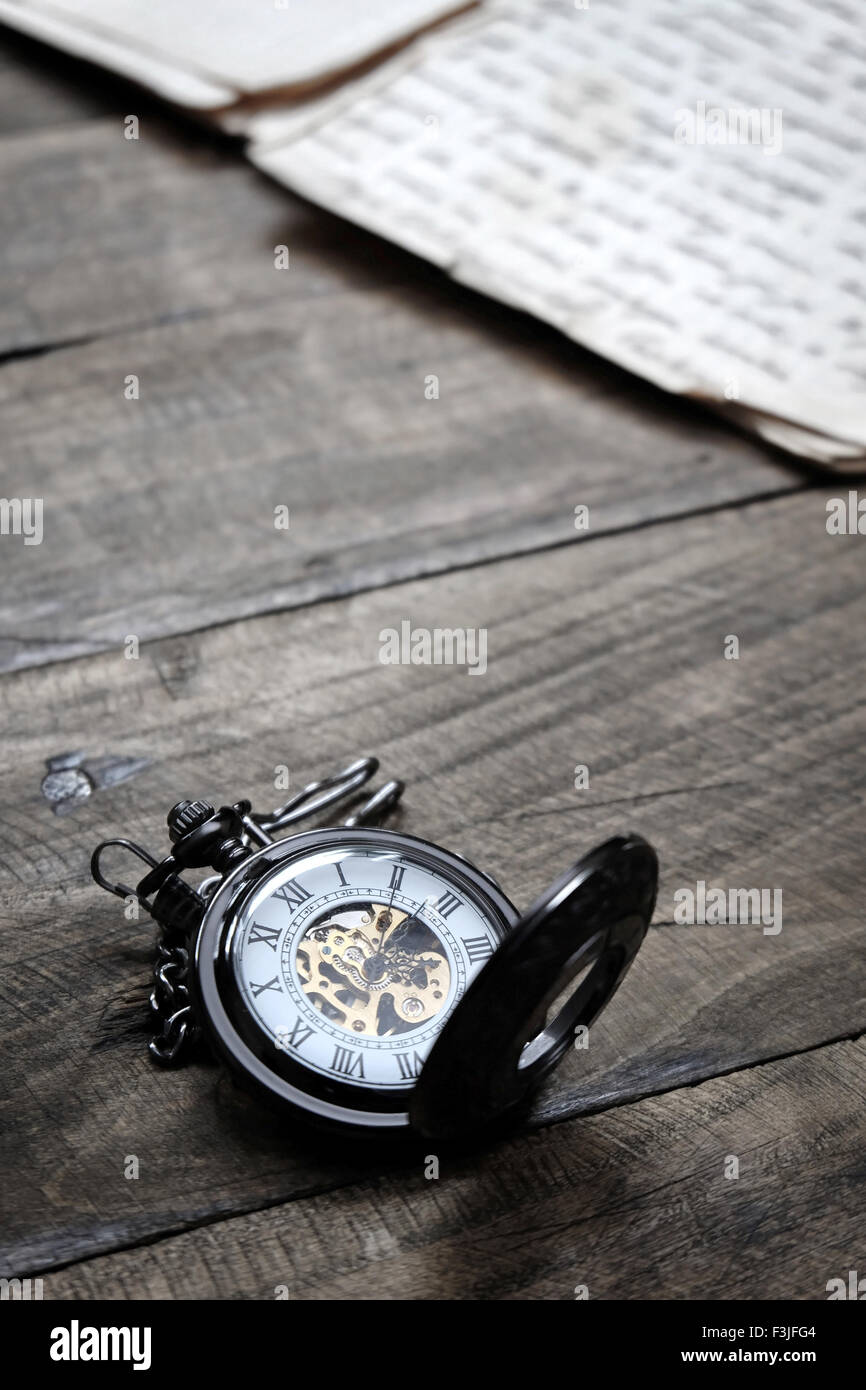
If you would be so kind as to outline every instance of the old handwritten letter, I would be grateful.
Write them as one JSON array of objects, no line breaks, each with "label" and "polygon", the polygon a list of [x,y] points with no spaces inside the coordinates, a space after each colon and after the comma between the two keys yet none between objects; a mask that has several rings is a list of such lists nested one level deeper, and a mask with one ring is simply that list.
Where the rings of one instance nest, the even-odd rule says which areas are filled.
[{"label": "old handwritten letter", "polygon": [[443,266],[459,280],[538,315],[589,347],[669,390],[700,397],[785,448],[826,462],[861,464],[866,449],[866,30],[854,3],[753,5],[746,0],[691,4],[678,0],[608,0],[582,8],[556,0],[501,0],[419,43],[376,74],[306,113],[266,113],[252,122],[251,156],[259,166],[306,195]]}]

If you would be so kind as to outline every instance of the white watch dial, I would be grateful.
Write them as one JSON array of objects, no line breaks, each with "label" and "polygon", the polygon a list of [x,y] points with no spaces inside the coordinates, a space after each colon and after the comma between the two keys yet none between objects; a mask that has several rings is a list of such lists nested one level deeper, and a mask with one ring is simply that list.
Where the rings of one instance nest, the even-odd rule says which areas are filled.
[{"label": "white watch dial", "polygon": [[486,915],[466,882],[412,850],[384,850],[373,843],[311,852],[278,866],[260,883],[245,904],[232,932],[231,955],[236,981],[249,1011],[274,1046],[300,1063],[336,1081],[374,1088],[395,1089],[411,1087],[444,1021],[502,937],[502,926]]}]

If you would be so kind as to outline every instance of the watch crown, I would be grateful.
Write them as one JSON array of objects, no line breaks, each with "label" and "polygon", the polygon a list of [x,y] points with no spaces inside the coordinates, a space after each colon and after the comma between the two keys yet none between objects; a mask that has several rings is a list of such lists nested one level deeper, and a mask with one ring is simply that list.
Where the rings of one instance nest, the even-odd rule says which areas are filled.
[{"label": "watch crown", "polygon": [[197,800],[184,800],[177,803],[169,812],[167,818],[170,839],[174,842],[186,834],[202,825],[208,820],[215,815],[214,807],[205,801]]}]

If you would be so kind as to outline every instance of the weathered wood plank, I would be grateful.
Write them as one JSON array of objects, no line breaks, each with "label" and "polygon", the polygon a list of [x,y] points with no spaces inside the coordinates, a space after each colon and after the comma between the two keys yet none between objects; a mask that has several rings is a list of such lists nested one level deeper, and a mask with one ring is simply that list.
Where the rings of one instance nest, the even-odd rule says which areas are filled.
[{"label": "weathered wood plank", "polygon": [[[859,817],[864,791],[863,599],[866,582],[861,537],[828,537],[820,492],[783,501],[708,515],[154,644],[130,662],[119,652],[9,676],[0,686],[4,714],[0,754],[5,928],[0,936],[4,1030],[4,1128],[7,1261],[15,1268],[49,1265],[344,1180],[355,1155],[312,1156],[237,1096],[220,1071],[195,1066],[172,1076],[152,1068],[134,1039],[94,1052],[102,1021],[143,976],[148,936],[88,882],[88,856],[96,840],[119,832],[160,846],[164,812],[180,795],[251,796],[268,805],[270,770],[288,762],[295,786],[364,749],[381,753],[388,773],[410,779],[402,826],[467,854],[497,876],[521,905],[583,849],[629,826],[657,843],[664,869],[658,919],[624,989],[592,1035],[590,1051],[572,1053],[534,1109],[536,1124],[615,1104],[854,1033],[866,1027],[866,964],[861,947],[862,850]],[[38,789],[43,760],[71,748],[150,759],[149,769],[62,818],[52,816]],[[700,879],[727,887],[784,889],[784,927],[775,937],[754,926],[670,926],[673,892]],[[383,666],[378,659],[380,631],[407,618],[417,625],[489,629],[486,675],[445,667]],[[126,1183],[122,1159],[140,1154],[148,1182]],[[742,642],[739,661],[722,660],[724,638],[735,632]],[[590,767],[590,789],[572,790],[577,763]]]},{"label": "weathered wood plank", "polygon": [[75,1265],[45,1277],[44,1296],[54,1299],[273,1299],[277,1292],[294,1300],[572,1300],[583,1285],[591,1299],[821,1300],[827,1297],[827,1282],[862,1266],[862,1114],[866,1077],[866,1044],[861,1040],[827,1047],[510,1141],[489,1154],[441,1160],[438,1180],[426,1178],[421,1162],[410,1172],[377,1174],[349,1191],[312,1197],[229,1220],[157,1243]]},{"label": "weathered wood plank", "polygon": [[[125,138],[124,114],[136,114],[135,104],[131,111],[0,140],[0,174],[6,194],[0,207],[0,352],[24,352],[146,325],[210,314],[230,306],[271,300],[280,293],[297,301],[335,287],[342,279],[311,240],[311,214],[245,165],[231,143],[206,132],[170,123],[155,112],[141,112],[138,140]],[[282,291],[274,262],[274,245],[287,243],[295,253],[297,274],[284,276]]]},{"label": "weathered wood plank", "polygon": [[[8,365],[0,373],[0,424],[9,460],[4,495],[42,498],[44,539],[38,547],[10,537],[2,542],[6,581],[0,594],[0,669],[13,669],[116,646],[130,633],[146,640],[380,585],[494,556],[518,553],[801,483],[753,443],[696,411],[672,406],[658,394],[550,339],[522,342],[518,317],[421,282],[317,295],[303,267],[281,276],[259,244],[258,281],[242,255],[242,277],[271,303],[118,337]],[[222,278],[223,250],[194,251],[185,222],[183,256],[194,259],[178,277]],[[589,506],[589,533],[575,531],[576,505]],[[125,380],[138,378],[139,399],[125,399]],[[288,507],[289,529],[277,529],[275,508]],[[426,399],[425,380],[439,379],[439,399]],[[102,276],[102,256],[93,259],[93,276]],[[158,250],[145,279],[159,267]]]}]

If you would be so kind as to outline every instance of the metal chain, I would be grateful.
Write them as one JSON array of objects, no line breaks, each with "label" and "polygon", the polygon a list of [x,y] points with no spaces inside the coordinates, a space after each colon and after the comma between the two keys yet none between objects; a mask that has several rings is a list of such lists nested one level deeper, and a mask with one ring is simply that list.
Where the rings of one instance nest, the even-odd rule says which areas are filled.
[{"label": "metal chain", "polygon": [[[187,937],[177,940],[177,934],[163,928],[157,943],[153,972],[154,985],[149,997],[150,1007],[159,1026],[155,1030],[148,1045],[151,1055],[163,1066],[178,1066],[185,1060],[200,1031],[193,1021],[191,1004],[187,982],[189,967],[189,949],[182,943]],[[216,873],[198,884],[198,893],[207,902],[216,890],[222,878]],[[173,936],[175,944],[168,944]]]},{"label": "metal chain", "polygon": [[156,1060],[166,1066],[177,1065],[183,1058],[183,1054],[195,1031],[192,1021],[187,978],[190,956],[186,947],[179,945],[169,947],[164,938],[158,942],[156,958],[153,969],[154,987],[150,994],[150,1006],[159,1025],[149,1041],[149,1051]]}]

